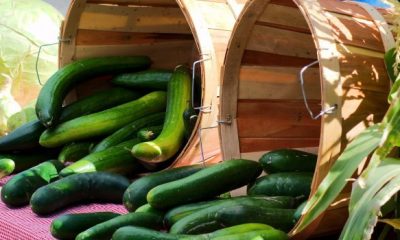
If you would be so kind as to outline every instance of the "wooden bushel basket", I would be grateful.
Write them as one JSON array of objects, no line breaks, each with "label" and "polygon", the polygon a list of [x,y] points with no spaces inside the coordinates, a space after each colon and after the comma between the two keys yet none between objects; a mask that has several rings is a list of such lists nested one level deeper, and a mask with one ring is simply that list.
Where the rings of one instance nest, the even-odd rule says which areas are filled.
[{"label": "wooden bushel basket", "polygon": [[[220,129],[223,159],[240,158],[257,159],[267,151],[282,148],[295,148],[318,153],[318,161],[312,184],[312,194],[314,192],[348,142],[368,126],[381,120],[388,107],[387,98],[390,86],[383,59],[385,51],[394,46],[394,40],[387,23],[378,10],[369,5],[331,0],[250,0],[244,7],[232,33],[223,68],[220,107]],[[346,188],[332,206],[306,230],[298,234],[295,229],[289,234],[296,239],[305,239],[311,235],[321,235],[340,230],[346,220],[347,212],[347,200],[349,196],[350,188]],[[322,110],[321,117],[314,120],[310,115],[318,115]],[[300,71],[304,80],[303,90],[300,83]]]},{"label": "wooden bushel basket", "polygon": [[[219,143],[218,129],[214,127],[218,114],[218,93],[221,67],[226,51],[226,47],[235,22],[235,16],[230,5],[224,1],[174,0],[74,0],[71,4],[62,28],[60,52],[60,67],[78,59],[102,56],[113,56],[148,55],[152,60],[152,68],[160,68],[171,69],[180,64],[185,64],[191,67],[194,62],[200,60],[196,67],[197,72],[201,75],[202,89],[201,104],[204,108],[201,112],[197,126],[186,146],[173,164],[175,166],[194,164],[202,161],[198,134],[203,127],[202,136],[203,154],[205,161],[215,162],[220,161],[221,157]],[[67,103],[87,94],[93,89],[109,87],[109,79],[95,79],[80,85],[68,96]],[[218,19],[212,18],[218,15]]]}]

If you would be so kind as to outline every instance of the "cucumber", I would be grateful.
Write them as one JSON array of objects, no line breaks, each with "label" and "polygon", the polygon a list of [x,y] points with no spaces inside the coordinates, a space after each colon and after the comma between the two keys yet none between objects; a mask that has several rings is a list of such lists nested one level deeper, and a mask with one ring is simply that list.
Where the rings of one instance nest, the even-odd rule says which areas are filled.
[{"label": "cucumber", "polygon": [[162,90],[166,90],[173,71],[167,70],[159,70],[149,69],[151,70],[146,70],[134,73],[129,73],[117,75],[112,81],[112,83],[118,85],[126,87],[139,88],[145,89]]},{"label": "cucumber", "polygon": [[[138,93],[128,90],[120,88],[113,88],[108,90],[96,92],[89,96],[78,100],[71,104],[63,108],[60,118],[60,123],[80,116],[99,111],[121,104],[131,101],[140,97]],[[43,125],[39,120],[34,120],[23,125],[13,131],[6,136],[0,138],[0,151],[10,151],[31,149],[40,146],[39,141],[40,136],[46,128]]]},{"label": "cucumber", "polygon": [[110,212],[95,212],[93,213],[88,213],[66,214],[61,216],[53,220],[50,227],[50,231],[53,237],[64,240],[70,240],[68,239],[74,240],[77,235],[83,231],[100,223],[107,221],[120,215],[121,214]]},{"label": "cucumber", "polygon": [[186,108],[183,114],[184,125],[185,131],[185,138],[188,139],[189,139],[194,129],[198,118],[198,114],[196,112],[193,108],[193,107],[190,106]]},{"label": "cucumber", "polygon": [[252,195],[281,196],[292,196],[296,197],[301,196],[308,197],[310,193],[313,174],[306,172],[291,172],[287,173],[276,173],[264,176],[256,180],[256,182],[252,185],[248,186],[247,191],[248,195]]},{"label": "cucumber", "polygon": [[157,214],[160,216],[164,217],[165,213],[164,212],[159,210],[152,207],[150,206],[152,205],[146,204],[144,205],[143,205],[135,210],[135,212],[141,212]]},{"label": "cucumber", "polygon": [[212,238],[210,239],[215,240],[264,240],[262,239],[269,240],[285,240],[289,239],[286,233],[282,231],[275,229],[267,229],[265,230],[258,230],[241,233],[236,234],[232,235],[228,235]]},{"label": "cucumber", "polygon": [[166,93],[161,91],[150,93],[138,99],[103,111],[80,117],[74,119],[60,124],[54,128],[45,130],[40,137],[39,142],[42,146],[49,147],[55,147],[63,145],[70,142],[110,134],[128,123],[147,115],[158,112],[165,111]]},{"label": "cucumber", "polygon": [[[232,201],[238,202],[247,200],[240,200],[243,199],[254,198],[252,197],[245,196],[243,197],[236,197],[228,199],[220,199],[202,202],[198,202],[190,204],[179,206],[170,210],[165,214],[164,221],[167,226],[171,226],[181,219],[200,210],[213,206]],[[294,197],[280,196],[276,196],[272,197],[253,197],[256,199],[262,199],[268,204],[272,202],[272,206],[276,206],[282,208],[292,208],[297,206],[297,201]]]},{"label": "cucumber", "polygon": [[125,192],[123,197],[123,201],[124,205],[128,211],[133,211],[139,207],[147,203],[146,197],[149,191],[153,188],[161,184],[177,180],[191,175],[199,171],[203,168],[201,165],[195,165],[189,166],[169,169],[147,175],[138,179],[131,184]]},{"label": "cucumber", "polygon": [[70,205],[85,202],[110,202],[117,203],[121,201],[123,193],[129,185],[129,180],[122,176],[104,172],[96,172],[94,173],[84,173],[72,175],[58,180],[42,187],[36,190],[32,196],[30,202],[32,211],[39,215],[48,214]]},{"label": "cucumber", "polygon": [[191,98],[191,81],[189,72],[185,67],[179,66],[174,71],[168,84],[167,101],[167,107],[164,125],[161,133],[155,140],[138,144],[132,148],[132,154],[138,159],[147,163],[158,163],[166,161],[178,152],[182,144],[185,130],[182,115],[186,107],[187,103]]},{"label": "cucumber", "polygon": [[156,208],[165,209],[188,203],[209,199],[217,196],[228,191],[230,191],[248,184],[254,181],[261,173],[262,169],[259,163],[251,160],[235,159],[237,160],[229,160],[206,168],[187,177],[157,186],[148,192],[147,196],[147,200],[150,205]]},{"label": "cucumber", "polygon": [[98,143],[92,150],[92,152],[97,152],[102,151],[112,146],[114,146],[122,142],[135,137],[138,130],[144,127],[153,125],[163,123],[165,116],[165,112],[158,112],[160,113],[155,113],[138,119],[121,128],[115,132]]},{"label": "cucumber", "polygon": [[61,151],[58,157],[58,160],[63,163],[68,162],[74,162],[84,157],[89,154],[91,149],[94,145],[94,141],[83,141],[81,142],[73,142],[64,146],[61,150]]},{"label": "cucumber", "polygon": [[2,187],[1,192],[1,198],[4,203],[8,206],[12,207],[16,207],[23,206],[28,204],[33,193],[39,188],[58,178],[58,172],[64,167],[63,164],[58,161],[52,160],[40,164],[36,166],[17,174],[13,177]]},{"label": "cucumber", "polygon": [[73,174],[80,173],[95,172],[101,171],[112,172],[122,174],[127,174],[135,172],[136,169],[140,169],[140,165],[137,160],[132,157],[129,150],[135,144],[139,143],[139,139],[132,139],[100,152],[92,153],[66,167],[60,172],[60,176],[65,177]]},{"label": "cucumber", "polygon": [[302,151],[291,149],[281,149],[277,150],[271,151],[262,156],[259,161],[265,172],[269,173],[284,172],[314,172],[318,156],[314,154]]},{"label": "cucumber", "polygon": [[69,91],[78,83],[96,76],[107,74],[113,74],[128,71],[136,71],[146,69],[150,64],[150,59],[144,56],[128,57],[101,57],[78,60],[60,69],[48,79],[42,88],[37,99],[36,106],[36,114],[44,126],[51,127],[58,123],[61,112],[62,102]]},{"label": "cucumber", "polygon": [[156,214],[139,212],[130,213],[116,217],[105,222],[96,225],[80,233],[76,238],[76,240],[92,240],[90,239],[102,240],[102,239],[106,240],[110,239],[115,231],[120,228],[126,226],[137,226],[149,228],[154,229],[161,229],[163,226],[162,219],[163,218]]},{"label": "cucumber", "polygon": [[396,48],[391,48],[385,53],[384,58],[385,65],[389,78],[392,82],[392,83],[396,81],[397,76],[400,69],[397,69],[397,74],[395,74],[395,70],[394,65],[396,62]]},{"label": "cucumber", "polygon": [[[180,240],[181,237],[185,237],[182,235],[178,235],[161,232],[142,227],[132,226],[126,226],[120,228],[114,232],[111,239],[114,240]],[[192,238],[190,239],[193,240],[198,240],[196,239]]]},{"label": "cucumber", "polygon": [[153,126],[147,127],[140,129],[137,133],[137,138],[144,142],[145,141],[150,141],[156,138],[161,132],[163,128],[163,125],[156,125],[158,126]]},{"label": "cucumber", "polygon": [[207,239],[212,239],[218,237],[229,235],[236,235],[242,233],[259,230],[267,230],[274,229],[270,226],[265,224],[255,223],[246,223],[244,224],[236,225],[234,226],[221,229],[207,234],[203,234],[206,240]]},{"label": "cucumber", "polygon": [[3,158],[1,159],[0,160],[0,179],[11,174],[14,171],[15,167],[15,162],[11,159],[7,158]]},{"label": "cucumber", "polygon": [[211,232],[226,227],[247,223],[260,223],[267,224],[280,229],[286,230],[290,230],[293,224],[292,223],[294,209],[286,209],[292,206],[287,204],[286,200],[283,201],[259,198],[252,198],[248,197],[234,200],[227,200],[209,207],[199,210],[177,221],[170,229],[170,233],[179,234],[197,234]]},{"label": "cucumber", "polygon": [[34,149],[33,153],[32,150],[22,152],[8,153],[0,153],[0,159],[6,158],[14,161],[14,171],[12,172],[17,173],[26,170],[37,165],[38,164],[48,160],[54,159],[57,157],[59,150],[57,149],[50,149],[36,148],[38,149]]}]

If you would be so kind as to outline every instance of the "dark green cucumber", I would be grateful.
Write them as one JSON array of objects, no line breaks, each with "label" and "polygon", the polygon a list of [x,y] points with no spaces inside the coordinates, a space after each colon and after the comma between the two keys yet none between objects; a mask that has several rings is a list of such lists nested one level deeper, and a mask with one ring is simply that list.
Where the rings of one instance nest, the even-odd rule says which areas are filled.
[{"label": "dark green cucumber", "polygon": [[284,172],[314,172],[318,156],[314,154],[302,151],[291,149],[281,149],[277,150],[271,151],[262,156],[259,161],[265,172],[269,173]]},{"label": "dark green cucumber", "polygon": [[123,201],[124,205],[129,211],[133,211],[139,207],[147,203],[146,197],[149,191],[153,188],[159,185],[180,179],[184,178],[193,174],[203,169],[202,165],[194,165],[192,166],[188,166],[176,168],[169,169],[147,175],[138,179],[131,184],[125,192],[123,197]]},{"label": "dark green cucumber", "polygon": [[41,90],[37,99],[36,106],[36,114],[44,126],[49,127],[56,125],[58,123],[61,112],[62,102],[69,91],[78,83],[100,75],[142,70],[146,69],[150,65],[151,61],[148,57],[140,56],[124,57],[101,57],[78,60],[60,69],[48,79]]},{"label": "dark green cucumber", "polygon": [[[198,202],[190,204],[183,205],[172,209],[165,214],[164,221],[167,226],[171,226],[181,219],[200,210],[213,206],[232,201],[239,203],[247,200],[241,200],[244,199],[254,198],[247,196],[242,197],[236,197],[228,199],[221,199],[202,202]],[[295,198],[286,196],[276,196],[272,197],[254,197],[256,199],[262,199],[261,205],[265,203],[265,204],[269,204],[269,207],[273,206],[281,208],[292,208],[297,206],[297,201]]]},{"label": "dark green cucumber", "polygon": [[174,71],[168,84],[167,101],[167,107],[164,125],[161,133],[155,140],[138,144],[132,148],[132,154],[138,159],[147,163],[159,163],[168,160],[178,152],[184,140],[184,132],[185,130],[182,115],[187,105],[191,98],[191,79],[188,71],[189,70],[182,66],[178,66]]},{"label": "dark green cucumber", "polygon": [[138,162],[130,153],[129,149],[135,144],[139,143],[139,139],[131,139],[115,146],[102,151],[90,154],[63,169],[60,173],[60,176],[65,177],[74,174],[79,173],[83,173],[101,171],[112,172],[122,174],[128,174],[133,172],[140,167]]},{"label": "dark green cucumber", "polygon": [[164,217],[165,213],[164,212],[159,210],[152,207],[150,206],[152,205],[146,204],[144,205],[143,205],[135,210],[135,212],[140,212],[151,213],[156,214],[162,217]]},{"label": "dark green cucumber", "polygon": [[59,161],[64,163],[67,162],[74,162],[86,156],[90,153],[91,148],[96,144],[92,141],[83,141],[81,142],[74,142],[66,145],[62,148],[58,158]]},{"label": "dark green cucumber", "polygon": [[96,145],[92,150],[92,152],[97,152],[102,151],[108,148],[116,145],[122,142],[135,137],[137,133],[137,131],[144,127],[150,126],[155,124],[159,124],[164,122],[165,114],[164,112],[158,112],[160,113],[155,113],[138,119],[121,128],[109,136],[105,138]]},{"label": "dark green cucumber", "polygon": [[131,122],[147,115],[163,111],[165,110],[166,98],[166,93],[161,91],[150,93],[136,100],[99,112],[76,118],[72,120],[62,123],[51,129],[46,129],[40,137],[39,142],[42,146],[49,147],[55,147],[63,145],[70,142],[110,134]]},{"label": "dark green cucumber", "polygon": [[64,240],[74,240],[78,234],[84,231],[89,228],[94,226],[100,223],[107,221],[120,215],[121,214],[110,212],[95,212],[93,213],[88,213],[66,214],[61,216],[53,220],[50,227],[50,231],[53,237]]},{"label": "dark green cucumber", "polygon": [[[103,91],[96,92],[91,95],[78,100],[71,104],[63,108],[60,118],[60,122],[62,122],[84,115],[96,112],[131,101],[140,97],[138,93],[126,89],[118,88],[114,88]],[[43,125],[39,120],[34,120],[23,125],[13,131],[6,136],[0,138],[0,151],[10,151],[30,149],[40,146],[39,141],[40,136],[46,128]]]},{"label": "dark green cucumber", "polygon": [[162,217],[156,214],[139,212],[133,212],[135,213],[130,213],[116,217],[107,221],[96,225],[80,233],[76,238],[76,240],[93,240],[91,239],[102,240],[102,239],[106,240],[110,239],[115,231],[120,228],[126,226],[136,226],[149,228],[157,230],[163,227]]},{"label": "dark green cucumber", "polygon": [[167,90],[168,83],[172,75],[172,71],[168,70],[157,70],[152,69],[133,73],[129,73],[117,75],[112,81],[112,83],[118,85],[126,87],[139,88],[145,89],[160,90]]},{"label": "dark green cucumber", "polygon": [[0,158],[0,179],[11,174],[14,170],[15,168],[15,163],[12,159],[6,158]]},{"label": "dark green cucumber", "polygon": [[230,191],[248,184],[254,181],[261,173],[262,169],[259,163],[251,160],[235,159],[237,160],[229,160],[206,168],[187,177],[157,186],[148,192],[147,196],[147,200],[149,204],[156,208],[165,209],[188,203],[210,199],[228,191]]},{"label": "dark green cucumber", "polygon": [[392,82],[392,83],[395,82],[398,74],[399,68],[397,69],[397,73],[394,72],[396,72],[394,66],[394,65],[396,62],[396,48],[391,48],[386,52],[384,56],[384,60],[386,68],[389,78]]},{"label": "dark green cucumber", "polygon": [[250,195],[283,196],[292,196],[296,197],[301,196],[308,197],[310,193],[313,174],[306,172],[290,172],[288,173],[276,173],[267,175],[260,178],[256,180],[254,184],[248,186],[247,193]]},{"label": "dark green cucumber", "polygon": [[37,148],[32,150],[35,150],[33,151],[30,150],[28,151],[12,153],[0,153],[0,159],[5,158],[13,160],[15,165],[13,173],[17,173],[26,170],[37,165],[38,164],[48,160],[55,159],[57,158],[59,151],[58,149],[49,149]]},{"label": "dark green cucumber", "polygon": [[305,201],[302,203],[297,207],[295,213],[294,211],[293,219],[293,223],[296,224],[298,222],[302,215],[302,212],[307,203],[307,201]]},{"label": "dark green cucumber", "polygon": [[[114,240],[180,240],[181,237],[185,237],[182,235],[171,234],[150,229],[142,227],[134,226],[124,226],[115,231],[111,239]],[[192,240],[198,240],[196,239],[189,239]]]},{"label": "dark green cucumber", "polygon": [[221,203],[200,210],[183,218],[175,223],[170,229],[170,233],[179,234],[195,234],[206,233],[227,227],[247,223],[263,223],[282,230],[289,230],[293,225],[292,221],[293,217],[294,209],[281,208],[282,206],[287,207],[279,201],[273,201],[260,198],[242,198],[235,200],[227,200]]},{"label": "dark green cucumber", "polygon": [[31,168],[20,173],[11,178],[1,189],[1,198],[4,203],[9,206],[14,207],[23,206],[28,204],[33,193],[39,188],[45,185],[58,178],[58,172],[64,167],[63,164],[58,161],[52,160],[53,161],[48,161]]},{"label": "dark green cucumber", "polygon": [[163,128],[163,125],[156,125],[158,126],[153,126],[147,127],[140,129],[137,133],[137,138],[144,142],[145,141],[150,141],[156,138],[161,132]]},{"label": "dark green cucumber", "polygon": [[31,197],[30,204],[33,212],[40,215],[48,214],[70,205],[85,202],[109,202],[118,203],[121,201],[123,193],[129,185],[129,180],[122,176],[115,174],[103,172],[95,172],[93,173],[86,173],[76,174],[63,178],[37,189]]},{"label": "dark green cucumber", "polygon": [[183,114],[184,125],[185,131],[185,135],[186,139],[189,139],[195,127],[198,117],[197,113],[196,112],[193,108],[193,107],[190,106],[186,108]]}]

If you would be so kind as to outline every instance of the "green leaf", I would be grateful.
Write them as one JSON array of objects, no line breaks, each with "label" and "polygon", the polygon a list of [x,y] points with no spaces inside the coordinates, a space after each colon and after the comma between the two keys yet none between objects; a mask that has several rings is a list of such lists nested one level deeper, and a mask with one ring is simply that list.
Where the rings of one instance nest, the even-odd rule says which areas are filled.
[{"label": "green leaf", "polygon": [[294,231],[295,233],[303,230],[310,224],[332,203],[342,190],[346,184],[348,179],[350,178],[364,158],[368,156],[379,144],[382,135],[382,131],[380,131],[380,125],[374,125],[365,130],[360,134],[351,142],[347,146],[345,150],[334,164],[320,185],[315,193],[308,202],[304,210],[304,217],[298,226]]},{"label": "green leaf", "polygon": [[400,229],[400,219],[380,219],[379,222],[382,222],[387,224],[398,230]]}]

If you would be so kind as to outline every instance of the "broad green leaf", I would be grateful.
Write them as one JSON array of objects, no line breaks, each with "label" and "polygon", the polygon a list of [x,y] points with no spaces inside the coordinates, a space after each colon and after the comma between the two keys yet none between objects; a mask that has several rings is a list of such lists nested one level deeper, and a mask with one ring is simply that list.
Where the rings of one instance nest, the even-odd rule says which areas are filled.
[{"label": "broad green leaf", "polygon": [[379,144],[382,135],[382,131],[380,131],[380,125],[374,125],[365,130],[360,134],[351,142],[349,143],[344,151],[337,160],[319,186],[315,194],[311,198],[303,211],[304,215],[303,221],[299,225],[293,232],[298,232],[304,230],[314,220],[332,203],[342,190],[346,184],[348,179],[350,178],[364,158],[368,156]]},{"label": "broad green leaf", "polygon": [[394,228],[399,230],[400,228],[400,219],[380,219],[379,222],[382,222],[388,224]]},{"label": "broad green leaf", "polygon": [[[370,239],[374,228],[377,222],[378,216],[380,214],[380,210],[381,206],[385,204],[396,192],[400,190],[400,170],[399,168],[397,176],[391,179],[383,178],[375,180],[381,183],[378,184],[382,186],[382,182],[386,183],[382,189],[375,191],[377,189],[373,189],[367,191],[360,200],[350,213],[349,217],[343,230],[341,234],[340,239],[345,240],[351,239],[352,240],[359,240]],[[392,168],[398,168],[398,163],[393,163]]]}]

